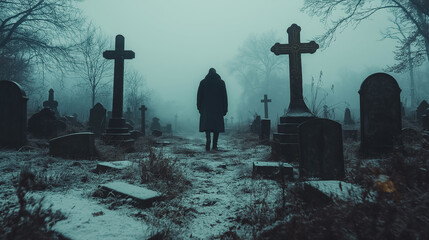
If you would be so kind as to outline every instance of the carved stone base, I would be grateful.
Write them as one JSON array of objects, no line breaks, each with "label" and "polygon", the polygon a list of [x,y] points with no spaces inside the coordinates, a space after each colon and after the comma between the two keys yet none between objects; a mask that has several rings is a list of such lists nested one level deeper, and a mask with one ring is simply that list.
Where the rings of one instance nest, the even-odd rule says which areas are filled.
[{"label": "carved stone base", "polygon": [[273,158],[277,159],[281,159],[287,162],[299,162],[299,148],[298,129],[298,125],[304,122],[316,118],[313,116],[299,116],[295,117],[287,116],[285,117],[281,117],[278,126],[278,132],[273,134],[273,140],[271,143],[272,150],[272,154]]}]

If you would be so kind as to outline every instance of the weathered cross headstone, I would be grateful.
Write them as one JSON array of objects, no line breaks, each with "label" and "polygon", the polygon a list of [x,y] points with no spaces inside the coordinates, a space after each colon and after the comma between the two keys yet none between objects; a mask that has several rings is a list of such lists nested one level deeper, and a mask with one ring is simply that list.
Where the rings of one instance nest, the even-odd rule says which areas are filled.
[{"label": "weathered cross headstone", "polygon": [[145,130],[146,128],[146,124],[145,113],[147,109],[145,105],[140,105],[142,106],[138,109],[141,111],[141,131],[144,137],[146,134]]},{"label": "weathered cross headstone", "polygon": [[0,81],[0,147],[21,147],[27,143],[27,137],[26,133],[27,127],[27,101],[28,99],[25,92],[20,85],[14,82],[10,81]]},{"label": "weathered cross headstone", "polygon": [[124,74],[124,59],[133,59],[135,56],[135,52],[128,50],[124,50],[124,37],[121,35],[117,35],[115,41],[115,50],[111,50],[103,52],[103,57],[107,59],[114,59],[114,74],[113,95],[112,114],[112,118],[109,120],[108,127],[106,130],[106,138],[108,142],[115,143],[119,143],[129,141],[130,137],[127,126],[125,124],[125,120],[123,117],[123,96]]},{"label": "weathered cross headstone", "polygon": [[286,115],[280,118],[280,123],[278,126],[278,133],[275,133],[273,138],[272,151],[273,155],[287,158],[288,161],[297,161],[299,157],[298,131],[297,126],[303,122],[315,117],[308,108],[305,103],[303,98],[302,75],[301,54],[306,53],[314,53],[320,47],[313,41],[306,43],[301,43],[300,38],[300,33],[301,29],[297,24],[293,24],[287,29],[288,37],[288,44],[284,44],[276,43],[271,49],[272,52],[277,55],[289,55],[290,88],[290,102]]},{"label": "weathered cross headstone", "polygon": [[426,100],[423,100],[419,105],[416,110],[416,119],[418,122],[422,122],[422,116],[426,114],[426,110],[429,106],[429,105]]},{"label": "weathered cross headstone", "polygon": [[396,80],[390,75],[383,73],[377,73],[371,75],[363,81],[359,91],[360,97],[361,137],[361,152],[365,154],[382,153],[392,151],[396,145],[401,144],[401,130],[402,126],[401,117],[401,111],[400,94],[401,90]]},{"label": "weathered cross headstone", "polygon": [[301,178],[318,178],[326,180],[335,180],[345,178],[343,152],[342,131],[341,124],[328,119],[314,119],[305,122],[299,125],[300,159],[300,164],[299,169]]},{"label": "weathered cross headstone", "polygon": [[264,107],[265,119],[268,119],[269,118],[268,113],[268,103],[271,102],[271,101],[272,100],[267,98],[267,94],[264,94],[264,99],[261,100],[262,103],[264,103]]},{"label": "weathered cross headstone", "polygon": [[49,96],[47,101],[43,102],[43,106],[47,108],[49,108],[54,111],[55,115],[58,117],[59,117],[59,113],[57,109],[58,105],[58,102],[54,100],[54,91],[55,90],[51,89],[49,91]]},{"label": "weathered cross headstone", "polygon": [[96,136],[100,136],[103,132],[105,128],[106,122],[106,110],[101,103],[97,103],[90,111],[89,124],[90,129]]}]

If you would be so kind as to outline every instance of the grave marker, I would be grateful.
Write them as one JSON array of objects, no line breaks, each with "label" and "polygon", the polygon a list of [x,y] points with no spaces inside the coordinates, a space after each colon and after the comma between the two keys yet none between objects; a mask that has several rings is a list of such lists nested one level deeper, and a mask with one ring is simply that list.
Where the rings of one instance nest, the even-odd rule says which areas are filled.
[{"label": "grave marker", "polygon": [[300,160],[299,170],[300,172],[300,178],[319,178],[325,180],[337,180],[345,178],[343,152],[342,131],[341,124],[328,119],[315,119],[304,122],[299,126]]},{"label": "grave marker", "polygon": [[27,143],[27,137],[26,133],[27,129],[27,101],[28,99],[25,92],[19,84],[15,82],[11,81],[0,81],[0,147],[21,147]]},{"label": "grave marker", "polygon": [[359,91],[360,97],[361,132],[361,152],[365,154],[379,153],[383,153],[392,151],[396,145],[401,144],[401,131],[402,127],[400,95],[401,90],[396,80],[390,75],[383,73],[377,73],[371,75],[363,81]]},{"label": "grave marker", "polygon": [[89,125],[90,129],[96,136],[100,136],[103,132],[105,128],[106,122],[106,110],[101,103],[97,103],[90,111]]},{"label": "grave marker", "polygon": [[267,119],[269,118],[268,115],[269,117],[268,112],[268,103],[271,102],[271,101],[272,100],[267,98],[267,94],[264,94],[264,99],[261,100],[262,103],[264,103],[264,107],[265,119]]},{"label": "grave marker", "polygon": [[49,108],[54,111],[55,115],[58,117],[59,117],[59,113],[57,109],[58,105],[58,102],[54,100],[54,90],[51,88],[49,91],[48,101],[43,102],[43,107]]},{"label": "grave marker", "polygon": [[278,132],[273,135],[272,152],[273,156],[284,157],[288,161],[298,161],[299,157],[299,147],[297,129],[298,125],[315,117],[308,108],[305,103],[303,98],[302,75],[301,54],[306,53],[315,53],[319,46],[318,44],[313,41],[306,43],[300,43],[300,33],[301,29],[297,24],[293,24],[287,29],[288,37],[288,44],[284,44],[276,43],[271,49],[272,52],[277,55],[289,55],[290,90],[290,102],[286,115],[280,118],[280,124],[278,124]]},{"label": "grave marker", "polygon": [[423,100],[419,105],[416,110],[416,119],[418,122],[422,122],[422,116],[426,114],[426,110],[429,106],[429,105],[426,100]]},{"label": "grave marker", "polygon": [[123,95],[124,73],[124,59],[133,59],[135,56],[135,52],[128,50],[124,50],[124,37],[121,35],[117,35],[115,41],[115,50],[110,50],[103,53],[103,58],[114,60],[114,82],[113,95],[112,114],[112,118],[109,120],[108,127],[106,130],[106,138],[107,142],[118,143],[125,142],[129,142],[130,136],[127,126],[125,124],[125,120],[123,117]]}]

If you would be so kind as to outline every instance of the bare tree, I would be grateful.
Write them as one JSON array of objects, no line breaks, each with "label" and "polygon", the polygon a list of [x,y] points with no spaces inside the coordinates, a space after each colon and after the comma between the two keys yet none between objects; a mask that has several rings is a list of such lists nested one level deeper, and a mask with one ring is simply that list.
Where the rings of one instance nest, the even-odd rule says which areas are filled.
[{"label": "bare tree", "polygon": [[84,20],[79,9],[74,4],[79,0],[0,0],[0,56],[5,57],[14,58],[18,56],[37,63],[50,63],[63,64],[65,58],[70,60],[70,52],[74,46],[70,42],[78,31]]},{"label": "bare tree", "polygon": [[145,83],[145,79],[138,71],[134,70],[130,70],[125,72],[126,76],[125,79],[126,85],[125,96],[127,105],[133,113],[137,113],[141,105],[145,104],[149,101],[150,97],[150,90],[146,88]]},{"label": "bare tree", "polygon": [[103,53],[109,46],[106,36],[102,35],[101,31],[90,24],[82,34],[81,41],[77,46],[78,51],[76,57],[75,67],[80,77],[85,81],[84,86],[89,87],[91,94],[91,98],[92,108],[95,104],[96,98],[99,92],[99,90],[108,84],[102,80],[105,80],[106,75],[112,72],[112,61],[109,61],[103,57]]},{"label": "bare tree", "polygon": [[[326,33],[319,37],[317,41],[326,48],[335,37],[336,32],[341,31],[350,26],[354,27],[374,14],[383,11],[388,11],[398,18],[398,22],[403,29],[407,28],[405,41],[402,42],[400,47],[405,49],[409,46],[413,45],[415,49],[413,52],[414,56],[411,60],[414,60],[413,65],[416,66],[422,63],[424,58],[429,59],[429,4],[427,0],[376,0],[372,1],[358,0],[340,0],[336,1],[316,0],[305,0],[303,10],[308,12],[310,15],[320,17],[324,23],[330,26]],[[393,70],[398,72],[406,70],[410,65],[406,63],[410,60],[406,53],[402,52],[396,57],[400,61]]]},{"label": "bare tree", "polygon": [[[277,42],[281,41],[274,32],[269,32],[263,34],[250,36],[239,49],[239,52],[230,64],[230,71],[236,75],[239,83],[243,89],[242,104],[244,105],[241,109],[252,109],[251,113],[255,112],[259,105],[255,105],[264,94],[269,94],[271,98],[276,99],[271,105],[274,106],[270,109],[275,109],[278,103],[283,109],[286,103],[279,99],[287,98],[288,94],[286,80],[287,82],[287,77],[286,72],[288,67],[287,62],[287,58],[277,56],[270,51],[271,47]],[[283,84],[286,89],[279,88]],[[242,113],[244,114],[248,112],[247,111]]]}]

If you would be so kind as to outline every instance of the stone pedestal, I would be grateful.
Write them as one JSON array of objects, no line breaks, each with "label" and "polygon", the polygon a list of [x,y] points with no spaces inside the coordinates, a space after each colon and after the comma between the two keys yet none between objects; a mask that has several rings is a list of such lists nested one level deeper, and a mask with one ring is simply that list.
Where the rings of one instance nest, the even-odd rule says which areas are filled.
[{"label": "stone pedestal", "polygon": [[273,140],[271,143],[272,149],[272,153],[275,158],[283,159],[288,162],[299,162],[299,150],[298,127],[303,122],[316,118],[317,117],[312,116],[286,116],[280,118],[280,122],[278,125],[278,132],[273,134]]}]

